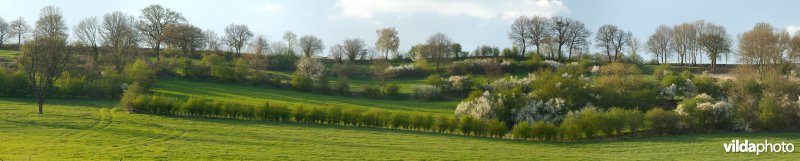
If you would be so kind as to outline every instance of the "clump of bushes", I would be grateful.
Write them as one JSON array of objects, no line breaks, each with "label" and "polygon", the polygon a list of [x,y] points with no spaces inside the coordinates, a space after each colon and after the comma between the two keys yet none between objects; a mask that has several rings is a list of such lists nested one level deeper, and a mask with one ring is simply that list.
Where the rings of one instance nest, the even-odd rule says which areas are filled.
[{"label": "clump of bushes", "polygon": [[416,85],[412,87],[412,91],[411,96],[414,99],[421,100],[425,100],[429,101],[433,100],[437,100],[441,99],[441,91],[438,87],[431,85]]}]

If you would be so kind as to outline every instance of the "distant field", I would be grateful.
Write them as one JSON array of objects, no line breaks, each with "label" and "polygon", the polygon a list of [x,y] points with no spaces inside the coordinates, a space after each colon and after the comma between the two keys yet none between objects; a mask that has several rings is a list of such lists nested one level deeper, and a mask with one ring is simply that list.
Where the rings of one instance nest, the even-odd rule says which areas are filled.
[{"label": "distant field", "polygon": [[196,97],[256,104],[262,104],[266,101],[291,104],[320,105],[333,105],[343,107],[366,108],[378,108],[399,111],[408,111],[427,112],[443,114],[452,114],[455,108],[460,100],[442,101],[411,101],[403,99],[394,100],[390,99],[375,99],[345,96],[341,96],[302,92],[291,89],[287,89],[263,87],[256,87],[233,84],[180,79],[163,79],[158,80],[153,90],[158,94],[162,94],[181,98]]},{"label": "distant field", "polygon": [[768,153],[757,156],[750,153],[725,153],[721,145],[733,139],[768,140],[772,142],[785,141],[800,144],[800,133],[726,133],[633,138],[613,141],[589,141],[569,143],[534,142],[468,137],[455,135],[362,128],[286,123],[209,119],[131,114],[112,108],[116,102],[106,101],[51,100],[45,108],[45,114],[42,118],[35,114],[35,104],[33,99],[20,99],[0,98],[0,160],[242,160],[380,160],[393,159],[416,160],[611,160],[693,160],[697,159],[720,160],[745,160],[754,159],[777,160],[793,160],[799,157],[798,153]]},{"label": "distant field", "polygon": [[7,64],[8,64],[12,63],[15,58],[19,55],[19,51],[7,50],[0,50],[0,65]]}]

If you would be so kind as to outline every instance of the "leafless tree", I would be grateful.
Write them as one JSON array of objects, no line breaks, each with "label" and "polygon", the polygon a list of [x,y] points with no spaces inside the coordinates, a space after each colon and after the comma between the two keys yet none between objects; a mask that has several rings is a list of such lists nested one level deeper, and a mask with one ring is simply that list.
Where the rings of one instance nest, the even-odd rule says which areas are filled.
[{"label": "leafless tree", "polygon": [[252,51],[252,54],[259,55],[266,55],[267,51],[269,50],[268,47],[269,45],[267,40],[265,36],[263,35],[258,35],[253,39],[253,43],[252,41],[249,46],[251,51]]},{"label": "leafless tree", "polygon": [[337,62],[335,63],[343,63],[343,57],[345,54],[345,50],[343,46],[338,44],[331,46],[330,50],[330,54],[332,58]]},{"label": "leafless tree", "polygon": [[92,17],[86,18],[82,20],[76,25],[73,28],[74,35],[76,35],[80,43],[84,45],[88,45],[92,49],[92,53],[91,57],[94,62],[96,62],[99,54],[99,41],[100,37],[99,28],[100,28],[96,17]]},{"label": "leafless tree", "polygon": [[514,22],[511,27],[511,30],[508,35],[509,35],[509,39],[511,39],[515,45],[521,48],[521,53],[517,53],[520,54],[518,55],[525,56],[529,38],[528,28],[531,20],[524,16],[519,16]]},{"label": "leafless tree", "polygon": [[548,43],[546,38],[550,35],[550,31],[549,26],[550,21],[547,17],[535,16],[528,21],[528,27],[526,27],[529,41],[529,45],[530,44],[536,47],[537,54],[541,54],[540,47]]},{"label": "leafless tree", "polygon": [[324,45],[321,39],[320,39],[315,36],[311,35],[307,35],[300,38],[298,44],[304,56],[310,58],[324,50]]},{"label": "leafless tree", "polygon": [[246,25],[240,24],[231,24],[225,28],[225,38],[224,40],[229,47],[233,48],[235,53],[237,57],[241,57],[241,49],[250,39],[253,35],[253,34]]},{"label": "leafless tree", "polygon": [[164,31],[170,26],[185,22],[185,18],[179,13],[168,8],[166,8],[158,4],[154,4],[147,7],[141,10],[142,16],[141,14],[137,29],[148,39],[146,39],[148,43],[153,50],[154,53],[158,58],[161,45],[165,40]]},{"label": "leafless tree", "polygon": [[384,55],[384,59],[388,59],[390,57],[388,57],[390,52],[396,54],[397,51],[399,46],[399,41],[398,33],[395,28],[391,27],[386,27],[388,28],[383,28],[376,31],[378,35],[375,45],[378,51],[382,52]]},{"label": "leafless tree", "polygon": [[294,54],[295,52],[296,47],[297,43],[297,35],[291,31],[285,31],[283,35],[283,39],[286,43],[287,48],[285,48],[287,53],[291,54]]},{"label": "leafless tree", "polygon": [[[708,56],[711,61],[711,67],[712,71],[715,71],[715,67],[717,63],[717,60],[722,58],[721,56],[727,57],[728,53],[730,53],[731,42],[730,38],[726,32],[725,28],[722,26],[709,23],[706,26],[706,30],[703,35],[701,35],[699,42],[702,47],[706,52]],[[719,55],[723,53],[725,55]]]},{"label": "leafless tree", "polygon": [[212,30],[207,30],[203,32],[205,41],[206,42],[205,49],[212,52],[218,53],[221,51],[221,47],[222,43],[221,43],[219,38],[217,34]]},{"label": "leafless tree", "polygon": [[26,43],[22,48],[20,57],[18,57],[18,62],[31,86],[37,100],[38,108],[38,114],[43,114],[43,106],[46,96],[53,86],[53,84],[60,76],[63,71],[69,55],[66,38],[67,38],[67,28],[63,18],[63,14],[59,8],[51,6],[46,6],[41,11],[39,20],[37,20],[35,29],[34,40]]},{"label": "leafless tree", "polygon": [[640,56],[639,55],[639,50],[640,52],[642,48],[642,44],[641,41],[637,38],[632,36],[628,39],[628,44],[629,48],[628,48],[630,60],[636,63],[641,63],[642,61]]},{"label": "leafless tree", "polygon": [[10,32],[10,27],[8,23],[1,17],[0,18],[0,46],[1,48],[5,41],[6,40],[11,36],[9,36],[11,31]]},{"label": "leafless tree", "polygon": [[672,29],[668,26],[664,25],[660,25],[652,35],[647,39],[646,46],[647,50],[651,52],[655,58],[663,63],[667,63],[667,59],[671,56],[672,49],[671,45]]},{"label": "leafless tree", "polygon": [[787,50],[781,41],[782,34],[788,34],[788,33],[776,31],[776,29],[769,24],[761,22],[756,24],[752,29],[739,35],[739,53],[740,62],[748,64],[753,64],[759,67],[760,70],[769,64],[778,64],[782,57],[782,53]]},{"label": "leafless tree", "polygon": [[114,64],[116,70],[120,72],[132,56],[132,50],[135,50],[138,46],[139,36],[135,28],[135,21],[133,16],[130,16],[120,11],[116,11],[111,13],[104,15],[102,24],[101,25],[100,34],[102,38],[103,46],[108,49],[108,55],[107,56],[110,61],[109,63]]},{"label": "leafless tree", "polygon": [[574,51],[583,52],[588,50],[590,43],[589,38],[591,35],[591,31],[581,22],[577,20],[573,20],[567,33],[567,39],[569,40],[566,45],[567,45],[569,51],[568,58],[572,58]]},{"label": "leafless tree", "polygon": [[26,34],[30,31],[30,27],[27,23],[22,17],[18,17],[18,18],[12,21],[11,20],[10,27],[11,35],[16,36],[18,39],[17,44],[20,46]]},{"label": "leafless tree", "polygon": [[575,21],[569,18],[559,17],[561,16],[557,16],[551,18],[550,28],[552,32],[551,39],[554,44],[553,48],[557,51],[555,53],[560,61],[562,58],[562,47],[572,40],[570,40],[570,35],[572,27],[571,27]]},{"label": "leafless tree", "polygon": [[187,55],[195,53],[195,50],[202,49],[205,44],[205,36],[202,29],[189,24],[176,24],[168,26],[164,32],[163,31],[164,40],[167,44],[182,51],[183,55]]},{"label": "leafless tree", "polygon": [[696,37],[697,31],[695,27],[691,24],[687,23],[684,23],[673,27],[673,33],[672,31],[671,43],[672,47],[678,55],[680,59],[680,64],[688,63],[687,60],[690,56],[696,42]]},{"label": "leafless tree", "polygon": [[438,32],[427,39],[426,44],[423,50],[425,54],[436,63],[436,71],[439,71],[440,64],[444,61],[445,57],[448,53],[451,53],[451,49],[452,41],[448,36],[440,32]]},{"label": "leafless tree", "polygon": [[603,48],[604,52],[605,51],[609,61],[612,62],[618,61],[617,59],[622,50],[629,45],[628,43],[630,38],[632,35],[631,33],[618,28],[617,26],[607,24],[600,27],[596,36],[597,46]]},{"label": "leafless tree", "polygon": [[352,38],[354,39],[348,39],[344,40],[343,45],[344,52],[348,59],[348,63],[353,63],[356,59],[360,52],[366,48],[366,45],[363,40],[356,38]]},{"label": "leafless tree", "polygon": [[791,62],[798,63],[799,60],[800,62],[800,32],[795,32],[794,34],[789,41],[789,48],[790,46],[789,53],[789,59]]}]

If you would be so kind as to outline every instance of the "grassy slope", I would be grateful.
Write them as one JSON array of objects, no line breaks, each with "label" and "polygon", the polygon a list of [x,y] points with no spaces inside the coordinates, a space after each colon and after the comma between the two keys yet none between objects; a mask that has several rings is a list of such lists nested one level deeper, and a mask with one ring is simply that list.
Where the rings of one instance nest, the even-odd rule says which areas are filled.
[{"label": "grassy slope", "polygon": [[232,84],[220,83],[214,83],[206,81],[201,81],[178,79],[157,80],[154,90],[156,93],[180,97],[187,97],[194,96],[222,100],[234,100],[238,102],[258,104],[262,104],[266,101],[288,103],[314,105],[334,105],[344,107],[367,108],[380,108],[399,111],[416,111],[437,113],[444,114],[452,114],[459,100],[430,102],[428,101],[418,101],[400,100],[357,98],[346,96],[342,96],[328,95],[296,91],[291,89],[283,89],[264,87],[255,87]]},{"label": "grassy slope", "polygon": [[5,64],[9,64],[19,55],[19,51],[9,50],[0,50],[0,65]]},{"label": "grassy slope", "polygon": [[786,141],[800,144],[800,133],[757,133],[753,134],[735,133],[633,138],[615,141],[597,141],[566,143],[548,143],[490,139],[441,134],[347,127],[214,119],[208,119],[130,114],[110,108],[113,102],[51,100],[46,107],[44,117],[37,117],[34,100],[0,98],[0,160],[7,160],[140,160],[266,160],[270,159],[287,160],[345,160],[368,159],[403,159],[412,160],[425,159],[438,160],[445,159],[468,160],[526,160],[581,159],[585,160],[658,159],[680,160],[699,159],[727,160],[754,159],[791,160],[800,157],[797,153],[769,153],[758,156],[748,153],[732,154],[724,153],[722,145],[735,138],[758,140],[768,139],[773,142]]}]

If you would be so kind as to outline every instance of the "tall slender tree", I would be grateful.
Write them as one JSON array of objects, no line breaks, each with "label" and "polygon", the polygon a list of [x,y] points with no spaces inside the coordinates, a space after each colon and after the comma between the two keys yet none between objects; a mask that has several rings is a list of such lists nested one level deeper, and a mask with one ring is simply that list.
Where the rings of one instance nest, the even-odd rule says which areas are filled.
[{"label": "tall slender tree", "polygon": [[399,46],[399,41],[398,33],[395,28],[391,27],[386,27],[388,28],[383,28],[376,31],[378,35],[378,37],[375,43],[375,47],[376,47],[378,51],[382,52],[384,56],[384,60],[389,58],[389,54],[390,52],[396,54],[397,51]]},{"label": "tall slender tree", "polygon": [[53,86],[53,84],[60,76],[63,71],[69,55],[67,44],[67,29],[61,9],[53,6],[46,6],[41,11],[39,19],[37,20],[33,40],[26,43],[22,48],[20,57],[18,57],[18,61],[23,70],[23,72],[30,84],[37,101],[38,107],[38,114],[43,114],[43,105],[48,94]]}]

